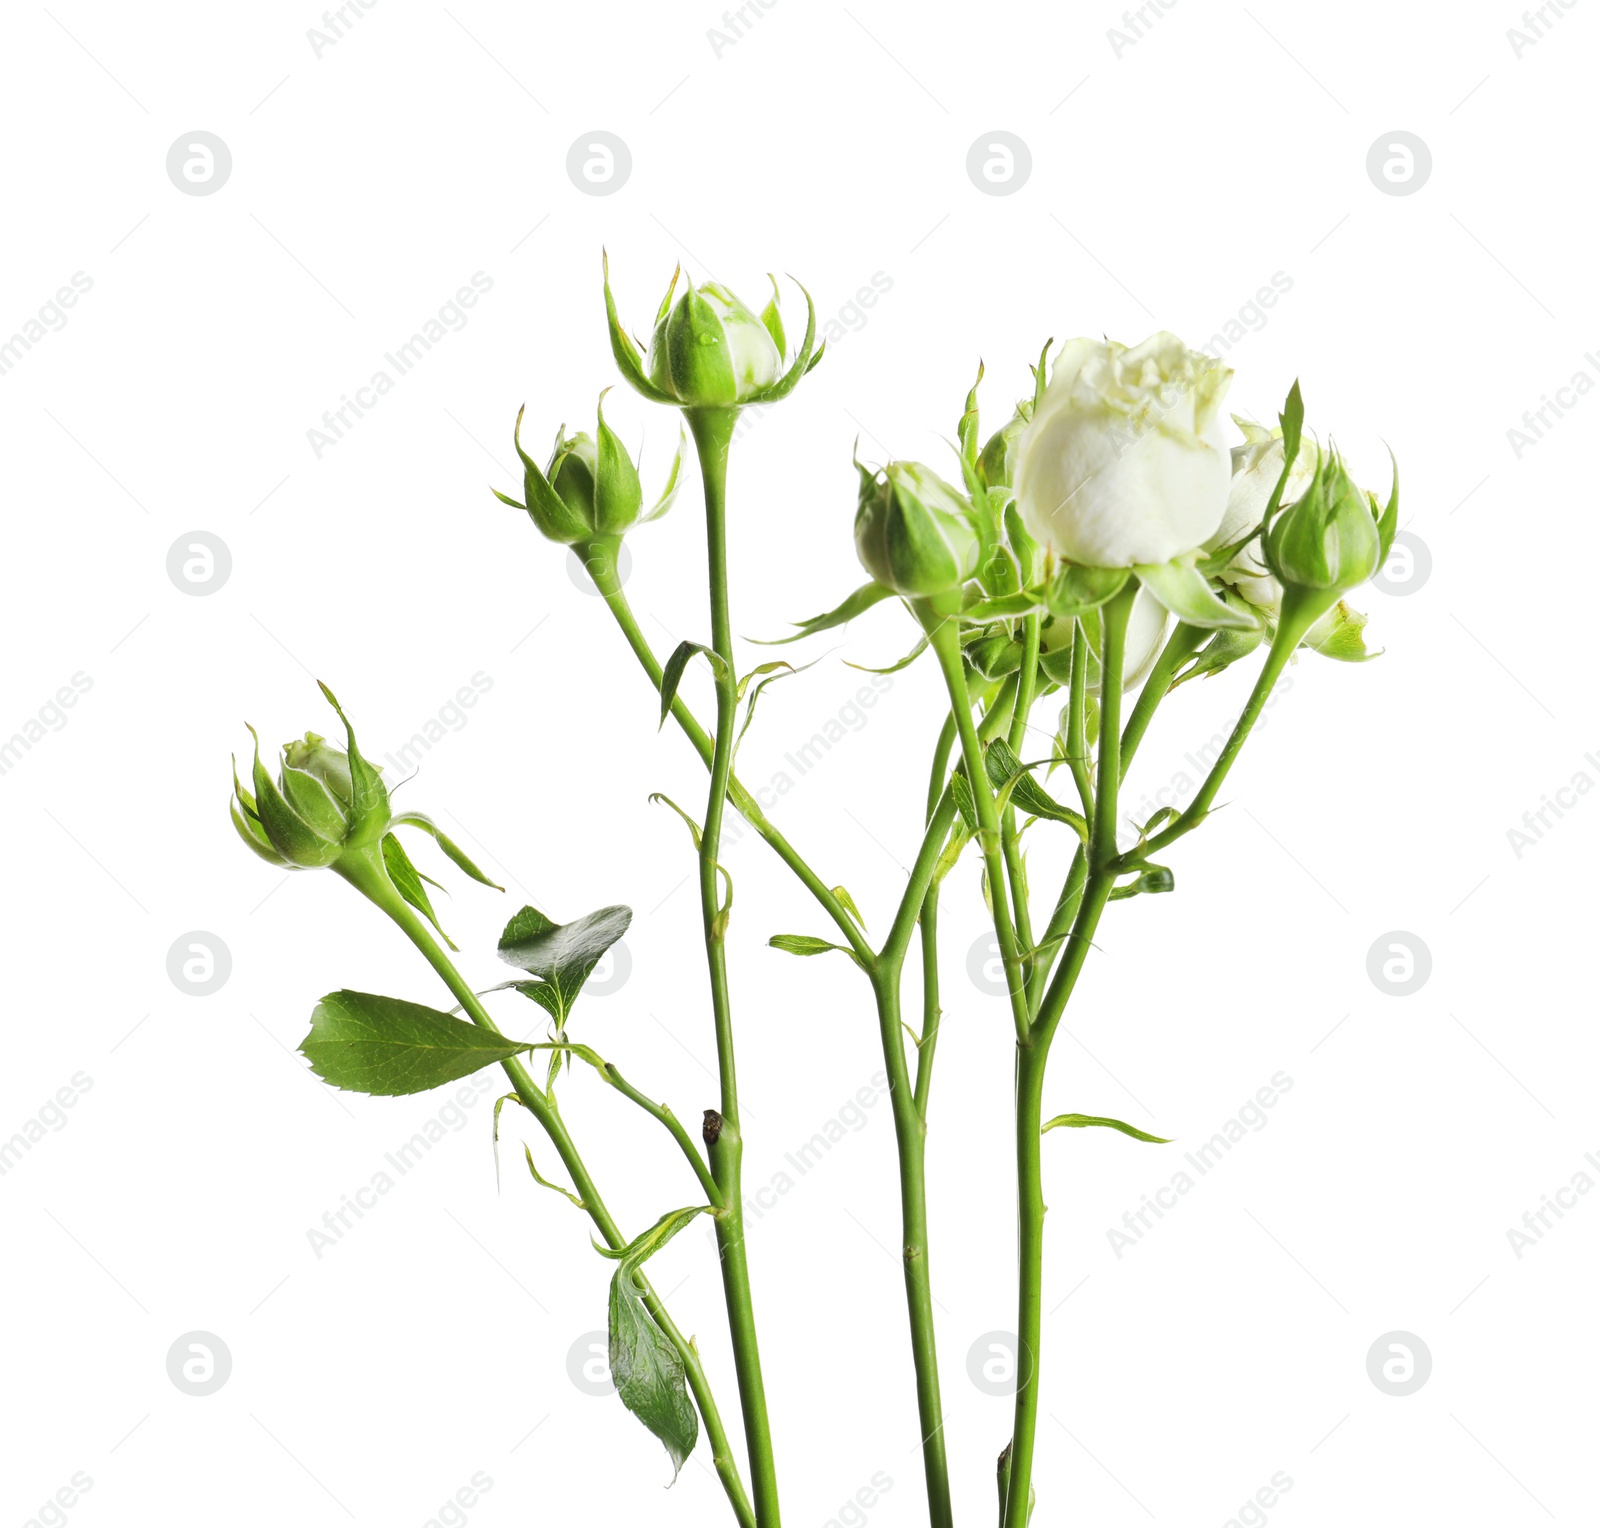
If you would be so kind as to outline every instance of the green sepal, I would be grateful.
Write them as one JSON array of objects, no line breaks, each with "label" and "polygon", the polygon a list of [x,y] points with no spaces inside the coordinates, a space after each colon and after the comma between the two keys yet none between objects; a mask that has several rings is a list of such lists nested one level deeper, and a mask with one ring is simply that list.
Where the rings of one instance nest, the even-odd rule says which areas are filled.
[{"label": "green sepal", "polygon": [[404,900],[424,916],[452,951],[459,949],[440,925],[424,887],[423,880],[395,835],[391,831],[382,841],[383,860],[391,882]]},{"label": "green sepal", "polygon": [[664,516],[675,502],[681,478],[681,471],[687,448],[687,435],[680,423],[680,430],[678,446],[670,468],[668,478],[658,499],[649,511],[643,514],[639,520],[639,524],[649,523]]},{"label": "green sepal", "polygon": [[908,653],[900,659],[884,667],[874,667],[845,660],[845,666],[864,672],[881,675],[888,675],[896,673],[906,668],[919,657],[929,647],[929,640],[925,634]]},{"label": "green sepal", "polygon": [[703,836],[701,827],[696,820],[692,817],[674,801],[663,793],[654,792],[647,798],[649,802],[665,804],[681,818],[690,831],[694,846],[697,852],[700,848]]},{"label": "green sepal", "polygon": [[433,838],[442,852],[460,869],[472,879],[492,889],[503,892],[505,888],[487,877],[459,847],[427,816],[420,812],[411,811],[400,814],[393,818],[391,826],[410,826],[418,828]]},{"label": "green sepal", "polygon": [[253,801],[257,817],[268,839],[284,860],[301,868],[315,868],[330,864],[338,855],[340,847],[325,840],[298,817],[262,765],[259,752],[259,740],[252,726],[251,731],[255,746],[252,765]]},{"label": "green sepal", "polygon": [[643,490],[637,469],[619,438],[604,420],[603,403],[608,388],[601,391],[597,405],[595,504],[595,523],[591,533],[601,535],[621,535],[638,523],[643,500]]},{"label": "green sepal", "polygon": [[774,275],[769,272],[768,277],[774,293],[761,312],[760,319],[772,339],[780,357],[787,352],[787,342],[780,311],[780,292]]},{"label": "green sepal", "polygon": [[787,397],[803,377],[820,361],[823,347],[819,347],[813,355],[812,348],[815,342],[816,324],[814,304],[806,287],[796,281],[806,299],[808,312],[806,329],[802,343],[789,370],[765,389],[752,395],[747,401],[760,404],[775,402]]},{"label": "green sepal", "polygon": [[839,605],[827,613],[796,623],[799,629],[795,633],[780,639],[748,639],[755,645],[783,645],[847,623],[881,601],[894,596],[894,590],[873,580],[855,590]]},{"label": "green sepal", "polygon": [[[622,328],[609,282],[609,264],[607,252],[603,251],[603,286],[611,348],[615,362],[627,382],[646,398],[660,403],[673,404],[677,401],[673,396],[655,385],[646,375],[638,347]],[[670,305],[672,290],[679,272],[675,270],[658,322],[665,314]]]},{"label": "green sepal", "polygon": [[360,848],[375,842],[387,831],[390,819],[388,792],[375,768],[360,753],[353,727],[330,688],[319,680],[319,687],[345,727],[347,738],[347,751],[351,780],[350,820],[345,842],[345,848]]},{"label": "green sepal", "polygon": [[398,1096],[426,1091],[480,1071],[487,1066],[529,1050],[529,1046],[426,1006],[373,994],[342,990],[325,995],[314,1009],[310,1030],[299,1046],[315,1073],[337,1088],[378,1096]]},{"label": "green sepal", "polygon": [[1165,564],[1136,566],[1132,571],[1153,597],[1180,620],[1190,625],[1211,629],[1249,630],[1260,626],[1258,619],[1245,611],[1231,607],[1216,595],[1205,576],[1195,566],[1193,561],[1181,557]]},{"label": "green sepal", "polygon": [[976,377],[966,397],[963,412],[958,425],[959,453],[963,463],[973,474],[972,482],[977,483],[977,467],[979,455],[980,414],[978,400],[978,389],[984,377],[985,369],[980,359]]},{"label": "green sepal", "polygon": [[1069,1113],[1057,1116],[1045,1123],[1041,1133],[1060,1127],[1074,1128],[1105,1127],[1118,1131],[1136,1140],[1157,1144],[1171,1144],[1171,1138],[1159,1138],[1115,1118]]},{"label": "green sepal", "polygon": [[[514,446],[524,469],[524,492],[528,503],[522,504],[497,490],[491,489],[503,503],[525,511],[541,534],[559,544],[571,544],[586,539],[594,533],[586,518],[567,505],[556,491],[550,478],[534,459],[527,454],[520,441],[520,430],[525,411],[525,405],[519,409],[513,432]],[[564,425],[558,435],[558,455],[552,465],[559,466],[559,447],[565,436]]]},{"label": "green sepal", "polygon": [[[1267,637],[1267,624],[1257,619],[1250,629],[1218,629],[1173,680],[1173,687],[1193,679],[1219,673],[1253,652]],[[1243,613],[1253,613],[1253,607],[1236,591],[1224,588],[1219,595],[1227,604]]]},{"label": "green sepal", "polygon": [[1131,575],[1128,569],[1102,569],[1067,563],[1059,566],[1044,592],[1044,605],[1055,617],[1063,619],[1079,617],[1099,608],[1122,590]]},{"label": "green sepal", "polygon": [[1301,644],[1328,658],[1345,662],[1365,662],[1380,656],[1382,651],[1368,651],[1363,633],[1369,618],[1341,601],[1318,619],[1307,633]]},{"label": "green sepal", "polygon": [[1043,343],[1037,364],[1030,365],[1030,371],[1034,379],[1035,385],[1031,410],[1036,411],[1043,401],[1048,382],[1047,356],[1054,337],[1050,337]]},{"label": "green sepal", "polygon": [[1399,499],[1399,474],[1398,463],[1391,449],[1390,453],[1393,470],[1392,488],[1389,500],[1381,515],[1377,512],[1375,496],[1372,496],[1375,517],[1378,523],[1380,550],[1378,565],[1380,570],[1387,562],[1398,527]]},{"label": "green sepal", "polygon": [[303,824],[324,841],[334,845],[342,843],[348,826],[344,810],[323,781],[309,772],[292,767],[286,761],[280,768],[281,789],[288,805]]}]

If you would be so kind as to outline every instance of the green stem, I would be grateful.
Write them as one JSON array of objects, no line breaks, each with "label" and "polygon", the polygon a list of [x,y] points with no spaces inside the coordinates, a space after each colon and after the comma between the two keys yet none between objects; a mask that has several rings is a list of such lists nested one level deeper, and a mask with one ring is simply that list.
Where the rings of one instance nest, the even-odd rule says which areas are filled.
[{"label": "green stem", "polygon": [[975,729],[961,654],[957,618],[919,611],[946,683],[961,742],[968,780],[979,821],[979,844],[985,865],[997,939],[1005,971],[1015,1027],[1020,1041],[1026,1038],[1029,1024],[1026,987],[1003,867],[1001,826],[995,798],[986,773],[982,746]]},{"label": "green stem", "polygon": [[926,1126],[933,1066],[941,1022],[937,924],[941,883],[936,878],[929,886],[925,894],[919,919],[919,931],[921,955],[923,1021],[918,1054],[914,1093],[918,1114]]},{"label": "green stem", "polygon": [[[859,958],[870,964],[873,952],[854,921],[830,889],[780,831],[770,822],[753,796],[730,771],[728,800],[806,887],[832,919]],[[639,627],[616,573],[616,542],[614,538],[590,542],[583,550],[587,567],[631,650],[659,695],[663,673],[662,666]],[[715,745],[681,697],[675,696],[670,711],[680,728],[707,768],[712,764]]]},{"label": "green stem", "polygon": [[[341,861],[334,868],[397,924],[433,968],[475,1026],[495,1034],[501,1033],[470,984],[463,978],[424,922],[396,892],[375,850],[367,859]],[[682,1335],[642,1271],[635,1276],[648,1312],[683,1361],[688,1386],[704,1421],[716,1471],[741,1528],[759,1528],[694,1341]],[[568,1173],[581,1203],[609,1248],[619,1251],[628,1241],[607,1208],[559,1112],[518,1059],[511,1058],[501,1064],[518,1097],[546,1133]]]},{"label": "green stem", "polygon": [[1151,721],[1159,704],[1170,688],[1172,677],[1178,667],[1211,633],[1205,629],[1180,622],[1163,648],[1148,676],[1122,734],[1120,765],[1121,777],[1125,778],[1129,764]]},{"label": "green stem", "polygon": [[780,1528],[781,1514],[747,1260],[742,1195],[742,1139],[731,1005],[726,962],[726,910],[719,905],[719,856],[723,813],[729,790],[737,708],[735,657],[729,611],[726,542],[726,483],[728,451],[737,410],[686,410],[698,452],[705,494],[712,648],[721,661],[716,673],[717,715],[709,792],[699,848],[700,897],[719,1066],[721,1122],[709,1135],[713,1173],[725,1200],[715,1222],[749,1458],[752,1493],[758,1528]]},{"label": "green stem", "polygon": [[1273,644],[1241,715],[1196,796],[1177,819],[1129,854],[1117,866],[1120,873],[1193,830],[1203,821],[1232,766],[1266,704],[1279,677],[1311,625],[1337,600],[1337,594],[1325,595],[1320,592],[1291,589],[1286,592]]},{"label": "green stem", "polygon": [[1087,881],[1065,954],[1027,1037],[1019,1046],[1016,1077],[1016,1142],[1019,1208],[1018,1367],[1010,1473],[1003,1528],[1027,1528],[1039,1408],[1043,1285],[1044,1204],[1041,1159],[1042,1100],[1050,1044],[1115,881],[1117,806],[1120,778],[1121,685],[1127,623],[1136,590],[1131,586],[1104,606],[1099,765],[1087,863]]}]

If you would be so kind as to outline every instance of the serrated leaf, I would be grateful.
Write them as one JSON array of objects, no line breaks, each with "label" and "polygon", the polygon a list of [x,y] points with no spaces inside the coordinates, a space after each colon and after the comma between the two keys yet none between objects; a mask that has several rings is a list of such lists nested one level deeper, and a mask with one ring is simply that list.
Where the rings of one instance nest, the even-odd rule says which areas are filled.
[{"label": "serrated leaf", "polygon": [[674,1482],[698,1440],[698,1416],[688,1396],[683,1359],[649,1314],[626,1266],[612,1277],[608,1306],[608,1349],[612,1379],[621,1402],[663,1443],[674,1466]]},{"label": "serrated leaf", "polygon": [[873,581],[855,590],[833,610],[797,623],[799,629],[792,635],[779,639],[746,639],[757,645],[783,645],[847,623],[876,604],[893,596],[893,589]]},{"label": "serrated leaf", "polygon": [[669,1212],[627,1246],[615,1251],[597,1246],[597,1251],[620,1262],[611,1282],[608,1315],[609,1355],[612,1377],[620,1399],[664,1445],[674,1463],[674,1481],[698,1440],[698,1416],[688,1396],[682,1357],[650,1315],[633,1277],[640,1266],[709,1206],[698,1206]]},{"label": "serrated leaf", "polygon": [[1150,1143],[1161,1144],[1170,1144],[1170,1138],[1160,1138],[1136,1128],[1123,1121],[1112,1118],[1070,1113],[1057,1116],[1045,1123],[1041,1133],[1060,1127],[1074,1128],[1105,1127],[1118,1131],[1134,1139]]},{"label": "serrated leaf", "polygon": [[456,1080],[530,1049],[526,1043],[514,1041],[432,1008],[398,999],[343,989],[324,996],[313,1011],[310,1031],[298,1047],[318,1076],[341,1089],[379,1096],[397,1096],[426,1091]]},{"label": "serrated leaf", "polygon": [[1012,807],[1033,817],[1066,823],[1082,835],[1087,835],[1088,825],[1082,814],[1058,803],[1035,781],[1004,739],[997,738],[990,743],[985,753],[985,768],[991,784],[997,792],[1009,789],[1009,802]]},{"label": "serrated leaf", "polygon": [[[564,1021],[589,974],[609,947],[622,937],[631,923],[632,911],[624,905],[607,906],[567,924],[556,924],[537,909],[526,905],[506,925],[496,950],[502,960],[541,979],[551,988],[559,1009],[558,1022]],[[543,996],[530,990],[523,993],[546,1006]]]},{"label": "serrated leaf", "polygon": [[1045,604],[1052,614],[1061,619],[1079,617],[1099,608],[1122,589],[1130,576],[1128,569],[1102,569],[1064,563],[1058,570],[1045,591]]}]

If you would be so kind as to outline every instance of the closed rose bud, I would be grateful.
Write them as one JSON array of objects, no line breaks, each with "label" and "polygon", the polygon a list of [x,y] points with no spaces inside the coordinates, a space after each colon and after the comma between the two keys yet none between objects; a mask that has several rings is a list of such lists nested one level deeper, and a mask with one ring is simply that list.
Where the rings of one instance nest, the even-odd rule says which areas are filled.
[{"label": "closed rose bud", "polygon": [[1016,498],[1030,533],[1060,556],[1081,565],[1106,569],[1161,564],[1202,546],[1220,526],[1228,501],[1231,465],[1220,409],[1233,374],[1221,361],[1188,349],[1174,336],[1160,332],[1136,347],[1085,339],[1071,341],[1057,354],[1047,386],[1017,444],[1015,463]]},{"label": "closed rose bud", "polygon": [[771,333],[760,318],[723,285],[710,281],[697,288],[691,287],[657,323],[646,362],[646,372],[653,384],[685,407],[729,407],[748,402],[776,382],[782,370],[782,357]]},{"label": "closed rose bud", "polygon": [[1335,595],[1363,584],[1377,571],[1382,559],[1379,523],[1373,499],[1353,482],[1337,453],[1319,454],[1313,481],[1299,500],[1279,510],[1265,534],[1265,560],[1270,571],[1285,587]]},{"label": "closed rose bud", "polygon": [[521,410],[514,433],[514,443],[525,470],[525,505],[493,489],[502,502],[527,512],[542,535],[557,543],[582,546],[599,538],[615,538],[666,513],[675,498],[683,452],[682,437],[661,496],[647,512],[643,508],[643,493],[639,474],[622,443],[603,418],[603,391],[597,409],[597,430],[593,436],[583,431],[569,437],[562,426],[548,464],[542,469],[525,452],[520,441]]},{"label": "closed rose bud", "polygon": [[981,549],[967,500],[952,486],[919,462],[893,462],[876,474],[859,465],[861,484],[855,527],[857,551],[863,566],[876,580],[908,599],[925,599],[955,593],[975,574]]},{"label": "closed rose bud", "polygon": [[[1247,439],[1231,451],[1233,473],[1227,507],[1219,529],[1206,544],[1207,553],[1236,543],[1258,527],[1283,468],[1284,450],[1281,429],[1273,429],[1235,417],[1235,421]],[[1221,581],[1237,590],[1249,603],[1272,614],[1278,611],[1283,589],[1267,568],[1260,539],[1242,548],[1219,575]],[[1298,451],[1281,500],[1289,504],[1301,497],[1316,475],[1315,449],[1304,443]]]},{"label": "closed rose bud", "polygon": [[792,354],[786,354],[787,343],[777,301],[777,289],[759,317],[724,284],[714,281],[691,287],[674,302],[678,274],[677,270],[657,313],[647,353],[623,327],[610,289],[608,264],[604,287],[613,356],[628,383],[647,398],[691,411],[736,410],[747,404],[773,402],[785,397],[822,356],[815,344],[815,312],[807,293],[807,324],[802,342]]},{"label": "closed rose bud", "polygon": [[[343,750],[312,731],[285,746],[276,782],[263,766],[257,741],[252,770],[253,793],[244,789],[235,776],[231,816],[240,837],[264,860],[290,868],[318,868],[332,865],[347,853],[369,849],[380,842],[392,822],[388,794],[377,769],[361,756],[347,722],[349,748]],[[324,685],[324,694],[339,708]]]}]

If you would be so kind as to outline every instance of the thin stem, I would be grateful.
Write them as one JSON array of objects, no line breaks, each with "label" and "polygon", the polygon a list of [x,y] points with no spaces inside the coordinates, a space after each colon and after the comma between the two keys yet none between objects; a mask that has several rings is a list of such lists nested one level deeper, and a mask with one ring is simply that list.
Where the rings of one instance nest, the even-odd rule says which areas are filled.
[{"label": "thin stem", "polygon": [[1189,832],[1203,821],[1233,764],[1260,715],[1279,677],[1312,623],[1331,604],[1336,594],[1323,603],[1320,597],[1294,599],[1306,591],[1287,591],[1274,641],[1250,695],[1228,739],[1196,795],[1177,819],[1123,858],[1117,869],[1126,870]]},{"label": "thin stem", "polygon": [[1126,629],[1135,591],[1131,586],[1108,601],[1102,612],[1103,641],[1100,731],[1096,797],[1087,857],[1087,882],[1064,958],[1028,1035],[1018,1049],[1016,1085],[1016,1140],[1019,1209],[1018,1366],[1010,1476],[1002,1528],[1027,1528],[1039,1406],[1043,1283],[1044,1204],[1041,1159],[1042,1097],[1051,1040],[1114,884],[1123,672]]},{"label": "thin stem", "polygon": [[926,1126],[933,1066],[941,1022],[937,924],[941,883],[935,878],[924,895],[919,921],[921,960],[923,1024],[918,1052],[914,1094],[918,1114]]},{"label": "thin stem", "polygon": [[736,410],[686,410],[699,455],[705,495],[712,646],[721,663],[716,669],[717,718],[708,798],[699,847],[700,898],[718,1057],[721,1122],[709,1135],[713,1174],[723,1194],[723,1207],[714,1220],[722,1265],[725,1299],[739,1385],[758,1528],[779,1528],[781,1516],[770,1428],[752,1299],[744,1229],[742,1185],[742,1137],[726,952],[727,911],[719,902],[719,865],[722,817],[729,790],[737,708],[735,657],[729,607],[726,546],[726,486],[727,460]]},{"label": "thin stem", "polygon": [[1178,666],[1211,634],[1205,629],[1180,622],[1163,648],[1148,676],[1122,734],[1120,749],[1120,773],[1124,780],[1133,755],[1148,728],[1157,708],[1171,686],[1172,677]]},{"label": "thin stem", "polygon": [[1067,763],[1077,786],[1085,817],[1092,818],[1094,811],[1094,796],[1086,729],[1088,635],[1081,622],[1075,622],[1074,627],[1069,684],[1068,729],[1066,748]]},{"label": "thin stem", "polygon": [[[830,889],[764,813],[757,801],[730,770],[728,799],[762,839],[779,855],[832,919],[859,958],[870,964],[873,952],[856,924]],[[590,542],[585,563],[629,646],[658,694],[662,684],[662,665],[642,633],[616,573],[616,543]],[[680,728],[707,768],[712,764],[715,745],[680,695],[675,696],[670,711]]]},{"label": "thin stem", "polygon": [[[642,1271],[634,1277],[648,1312],[683,1361],[688,1386],[704,1421],[713,1456],[713,1464],[741,1528],[759,1528],[696,1346],[677,1327]],[[396,923],[429,963],[476,1026],[495,1034],[501,1033],[470,984],[461,975],[425,924],[396,892],[375,852],[368,861],[345,861],[334,867]],[[520,1061],[512,1057],[501,1064],[519,1099],[545,1131],[567,1171],[582,1205],[609,1248],[619,1250],[628,1242],[608,1210],[560,1114]]]},{"label": "thin stem", "polygon": [[889,1080],[898,1154],[901,1197],[903,1274],[912,1345],[925,1477],[931,1528],[953,1528],[953,1509],[950,1489],[929,1262],[925,1170],[926,1124],[907,1072],[900,1006],[900,971],[898,962],[891,968],[881,967],[872,977]]},{"label": "thin stem", "polygon": [[952,616],[944,618],[930,617],[925,624],[948,689],[979,824],[979,844],[985,865],[997,939],[1005,971],[1018,1039],[1026,1039],[1029,1023],[1025,982],[1003,868],[1001,827],[996,802],[985,769],[983,750],[975,730],[960,648],[957,619]]}]

